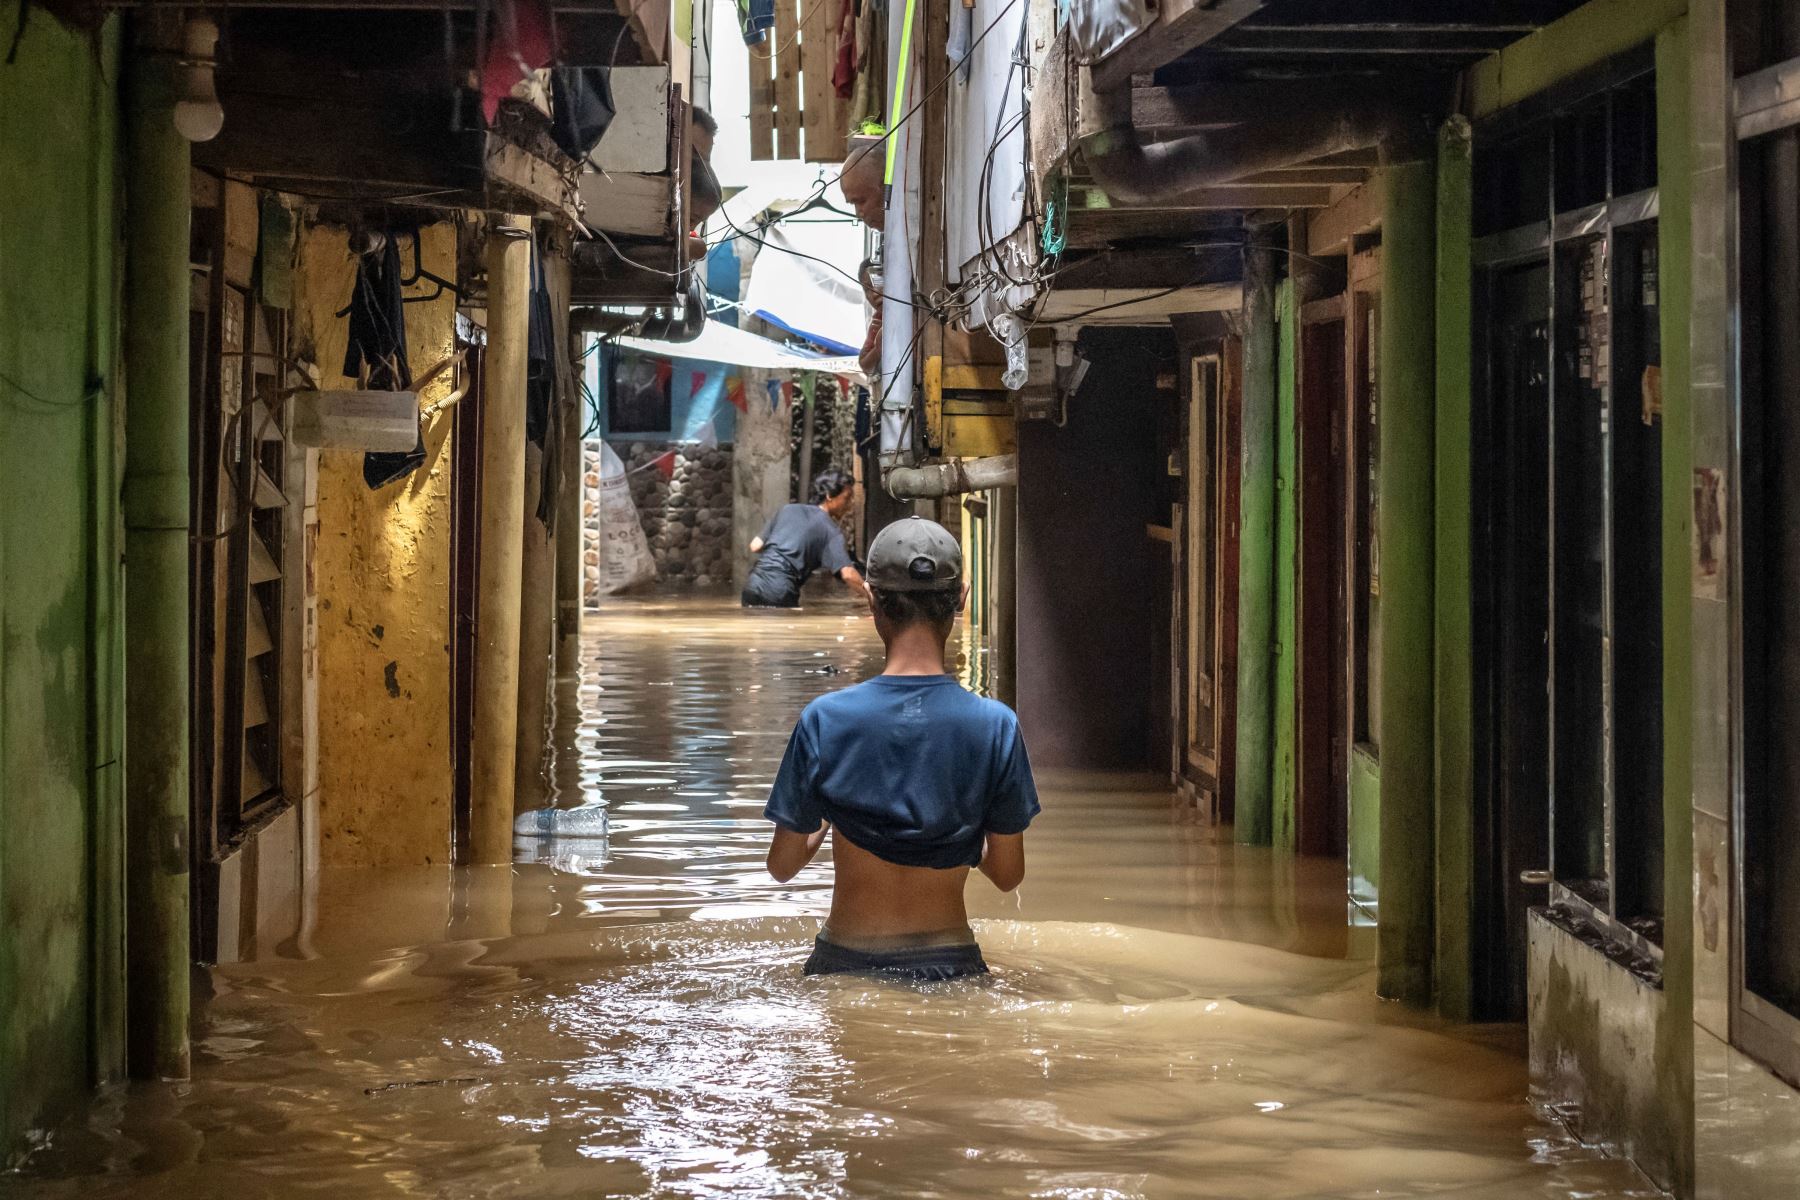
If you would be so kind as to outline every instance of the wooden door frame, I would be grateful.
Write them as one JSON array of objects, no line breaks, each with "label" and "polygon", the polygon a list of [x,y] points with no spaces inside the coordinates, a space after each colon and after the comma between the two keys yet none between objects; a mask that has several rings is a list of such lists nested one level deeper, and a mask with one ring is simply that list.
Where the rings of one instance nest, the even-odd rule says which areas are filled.
[{"label": "wooden door frame", "polygon": [[[1183,543],[1177,556],[1184,613],[1178,651],[1184,664],[1185,685],[1181,690],[1179,733],[1182,765],[1217,785],[1221,750],[1219,669],[1224,651],[1220,636],[1222,523],[1216,516],[1223,512],[1219,445],[1211,446],[1211,460],[1203,464],[1197,420],[1209,406],[1214,443],[1218,443],[1222,424],[1224,387],[1224,358],[1219,351],[1188,356],[1187,405],[1188,426],[1184,470],[1184,513],[1181,532]],[[1208,639],[1212,646],[1211,696],[1207,705],[1211,754],[1198,750],[1200,695],[1199,651]],[[1199,554],[1196,541],[1204,537],[1204,524],[1193,498],[1202,490],[1209,494],[1215,515],[1215,542],[1209,555]],[[1196,610],[1199,586],[1210,578],[1214,605],[1206,628],[1199,628]],[[1200,380],[1205,365],[1210,364],[1214,380],[1210,395],[1201,395]]]},{"label": "wooden door frame", "polygon": [[[1353,635],[1348,579],[1352,569],[1354,480],[1349,469],[1336,477],[1331,457],[1346,457],[1349,451],[1348,431],[1355,402],[1350,376],[1353,348],[1346,293],[1306,303],[1301,309],[1296,342],[1296,403],[1298,551],[1295,567],[1298,604],[1295,635],[1298,676],[1296,829],[1298,849],[1306,854],[1341,855],[1347,851],[1351,729],[1348,696],[1351,668],[1347,648]],[[1308,384],[1308,329],[1335,323],[1340,327],[1339,395],[1328,398],[1313,397]],[[1333,538],[1339,551],[1336,580],[1346,581],[1342,595],[1329,594],[1334,579],[1318,580],[1308,566],[1318,539]],[[1344,694],[1340,710],[1335,689],[1307,685],[1316,672],[1335,679]],[[1309,623],[1304,615],[1322,602],[1331,609],[1321,622]],[[1322,419],[1336,448],[1318,443],[1316,424]],[[1325,411],[1312,411],[1321,402]]]}]

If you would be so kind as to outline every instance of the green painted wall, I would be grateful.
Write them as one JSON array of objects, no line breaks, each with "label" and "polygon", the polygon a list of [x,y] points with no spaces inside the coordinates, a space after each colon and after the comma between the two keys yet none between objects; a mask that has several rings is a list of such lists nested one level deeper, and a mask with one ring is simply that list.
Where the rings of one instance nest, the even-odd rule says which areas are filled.
[{"label": "green painted wall", "polygon": [[1421,147],[1417,160],[1397,162],[1381,169],[1383,278],[1380,341],[1380,506],[1378,520],[1382,619],[1379,746],[1381,767],[1380,850],[1381,897],[1378,948],[1378,985],[1381,995],[1420,1007],[1431,1003],[1433,986],[1435,854],[1433,698],[1435,373],[1434,352],[1436,245],[1435,226],[1436,173],[1431,150]]},{"label": "green painted wall", "polygon": [[1234,836],[1240,843],[1268,845],[1272,834],[1274,678],[1274,572],[1276,484],[1277,333],[1275,319],[1276,252],[1261,231],[1246,256],[1243,353],[1238,662],[1238,694]]},{"label": "green painted wall", "polygon": [[1438,1009],[1455,1020],[1469,1020],[1473,1014],[1471,939],[1474,859],[1472,588],[1472,395],[1471,126],[1465,118],[1453,117],[1439,132],[1437,174],[1435,517],[1434,700],[1437,900],[1435,975]]},{"label": "green painted wall", "polygon": [[1666,1102],[1668,1144],[1677,1167],[1676,1193],[1692,1195],[1694,1182],[1693,861],[1692,756],[1693,691],[1690,562],[1690,496],[1694,454],[1689,341],[1692,306],[1692,143],[1689,19],[1683,15],[1662,31],[1656,40],[1659,218],[1658,223],[1663,404],[1662,437],[1663,720],[1665,857],[1664,987],[1667,1007],[1657,1040],[1657,1089]]},{"label": "green painted wall", "polygon": [[1277,344],[1274,603],[1274,634],[1272,830],[1274,846],[1297,851],[1298,667],[1299,625],[1296,576],[1299,550],[1297,419],[1298,329],[1294,282],[1291,277],[1280,284],[1276,296]]},{"label": "green painted wall", "polygon": [[111,21],[98,46],[34,8],[11,63],[0,63],[0,425],[0,1160],[17,1147],[20,1133],[84,1091],[94,1074],[116,1075],[122,1063],[121,669],[118,478],[121,392],[117,361],[116,264],[118,20]]}]

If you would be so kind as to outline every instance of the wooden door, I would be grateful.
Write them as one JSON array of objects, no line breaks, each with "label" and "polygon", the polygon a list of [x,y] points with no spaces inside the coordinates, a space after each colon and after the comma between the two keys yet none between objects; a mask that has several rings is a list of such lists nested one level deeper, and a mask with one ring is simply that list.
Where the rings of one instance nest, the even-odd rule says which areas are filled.
[{"label": "wooden door", "polygon": [[1347,847],[1349,709],[1348,684],[1349,632],[1347,427],[1351,403],[1347,389],[1346,330],[1341,296],[1307,306],[1302,315],[1299,403],[1299,672],[1297,838],[1301,853],[1341,856]]}]

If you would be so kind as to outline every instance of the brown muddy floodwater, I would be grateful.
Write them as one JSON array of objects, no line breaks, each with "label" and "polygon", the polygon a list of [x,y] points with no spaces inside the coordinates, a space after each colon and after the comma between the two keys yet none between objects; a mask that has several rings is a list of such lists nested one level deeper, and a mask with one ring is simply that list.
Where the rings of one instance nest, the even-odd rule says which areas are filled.
[{"label": "brown muddy floodwater", "polygon": [[1628,1165],[1585,1149],[1527,1107],[1518,1031],[1433,1026],[1373,1000],[1369,930],[1348,927],[1341,863],[1286,861],[1193,824],[1153,780],[1041,778],[1045,813],[1028,837],[1029,877],[1015,898],[971,878],[972,911],[994,975],[979,981],[913,987],[799,973],[828,896],[831,867],[823,860],[785,887],[764,874],[761,802],[803,702],[879,669],[873,627],[840,598],[800,612],[744,614],[723,600],[620,601],[590,623],[580,697],[562,697],[561,804],[605,804],[610,837],[521,842],[522,866],[468,871],[326,872],[295,934],[211,975],[212,996],[198,1006],[193,1082],[135,1087],[100,1099],[83,1120],[58,1131],[1,1193],[84,1197],[952,1197],[1481,1197],[1495,1200],[1656,1195]]}]

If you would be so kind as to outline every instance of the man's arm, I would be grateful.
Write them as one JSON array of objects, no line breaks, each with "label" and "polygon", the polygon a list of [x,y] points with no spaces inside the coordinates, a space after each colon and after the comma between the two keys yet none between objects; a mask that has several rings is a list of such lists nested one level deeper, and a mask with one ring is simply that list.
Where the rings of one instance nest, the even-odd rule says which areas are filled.
[{"label": "man's arm", "polygon": [[838,577],[859,597],[867,591],[863,575],[853,566],[845,566],[838,571]]},{"label": "man's arm", "polygon": [[822,822],[818,830],[810,834],[803,834],[778,826],[775,830],[766,859],[768,871],[777,882],[784,883],[789,881],[815,857],[829,828],[828,824]]},{"label": "man's arm", "polygon": [[988,832],[985,836],[982,856],[979,869],[1001,892],[1011,892],[1021,884],[1025,871],[1023,833],[1003,834]]}]

